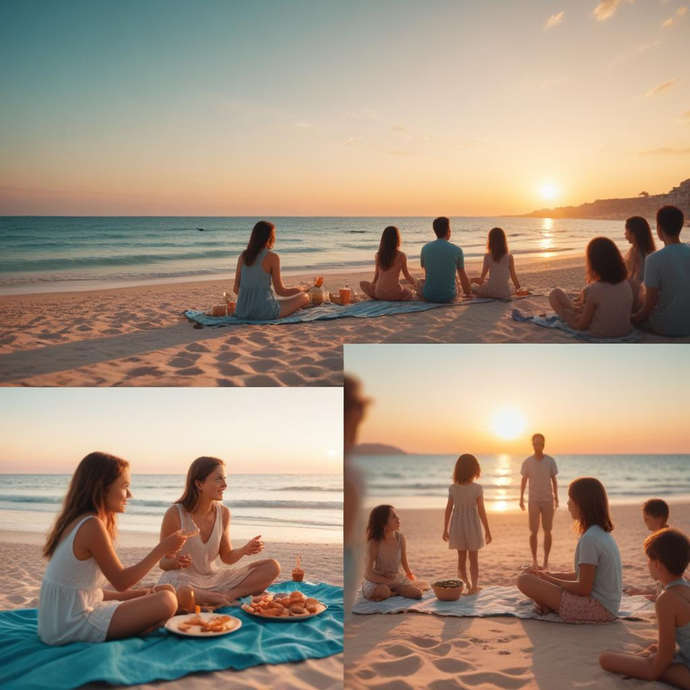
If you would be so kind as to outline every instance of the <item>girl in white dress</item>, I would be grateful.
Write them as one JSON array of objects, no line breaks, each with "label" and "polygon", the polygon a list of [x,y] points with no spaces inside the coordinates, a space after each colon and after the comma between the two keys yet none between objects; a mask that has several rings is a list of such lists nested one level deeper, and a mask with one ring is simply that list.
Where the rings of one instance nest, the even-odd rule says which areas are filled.
[{"label": "girl in white dress", "polygon": [[[176,588],[186,585],[193,587],[196,603],[202,605],[232,605],[241,597],[263,592],[280,575],[280,564],[274,559],[253,560],[243,565],[235,565],[243,556],[259,554],[265,548],[259,534],[240,548],[233,548],[230,538],[230,510],[222,504],[223,494],[227,486],[223,460],[211,457],[200,457],[193,462],[188,471],[185,490],[182,496],[165,514],[161,529],[161,540],[179,530],[192,531],[198,530],[197,534],[190,537],[177,556],[161,558],[160,567],[165,571],[159,580],[159,584],[169,584]],[[218,558],[224,564],[235,566],[230,568],[217,567]]]},{"label": "girl in white dress", "polygon": [[[71,642],[97,642],[134,636],[159,627],[175,614],[179,603],[172,587],[130,590],[168,553],[172,556],[184,545],[185,537],[175,532],[163,540],[142,561],[128,568],[122,566],[113,548],[113,542],[117,535],[116,515],[125,511],[127,499],[131,497],[129,466],[125,460],[95,451],[83,458],[73,476],[61,511],[50,531],[43,552],[49,561],[41,587],[38,626],[39,637],[46,644],[59,645]],[[104,589],[108,581],[117,591]]]},{"label": "girl in white dress", "polygon": [[[449,496],[445,512],[443,540],[448,541],[450,549],[456,549],[458,553],[458,577],[468,586],[468,594],[475,594],[481,589],[478,585],[478,550],[486,544],[491,543],[492,539],[483,499],[483,487],[473,481],[480,477],[481,471],[478,461],[474,455],[464,454],[457,459],[453,476],[453,483],[449,488]],[[468,552],[470,564],[470,580],[467,576],[466,563]],[[486,534],[485,541],[482,533],[482,524]]]},{"label": "girl in white dress", "polygon": [[[472,278],[472,283],[479,285],[475,293],[479,296],[500,299],[506,299],[511,297],[512,293],[509,283],[509,279],[511,279],[517,292],[521,287],[516,273],[513,255],[509,253],[506,235],[502,228],[496,227],[489,231],[487,243],[487,252],[484,257],[483,268],[480,278]],[[488,273],[489,279],[485,280]]]},{"label": "girl in white dress", "polygon": [[[400,518],[392,505],[380,505],[371,511],[367,528],[367,553],[365,575],[362,586],[362,593],[365,598],[377,601],[381,601],[395,595],[416,599],[422,598],[422,588],[414,583],[416,579],[408,564],[405,537],[400,531]],[[399,571],[402,565],[404,572]]]}]

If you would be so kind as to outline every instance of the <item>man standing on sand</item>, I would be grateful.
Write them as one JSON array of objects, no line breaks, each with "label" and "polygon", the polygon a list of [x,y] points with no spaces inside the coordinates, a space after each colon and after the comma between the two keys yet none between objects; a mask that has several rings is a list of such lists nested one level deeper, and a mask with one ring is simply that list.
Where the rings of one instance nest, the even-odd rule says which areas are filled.
[{"label": "man standing on sand", "polygon": [[417,280],[416,289],[419,297],[424,300],[437,303],[449,303],[456,299],[459,291],[456,281],[456,271],[465,296],[471,296],[471,284],[464,268],[464,258],[462,249],[449,241],[451,236],[450,221],[447,217],[438,217],[433,222],[433,228],[437,239],[424,245],[421,252],[420,263],[425,272],[425,279]]},{"label": "man standing on sand", "polygon": [[532,567],[538,567],[537,556],[538,535],[540,518],[544,532],[544,559],[542,568],[547,570],[552,541],[552,528],[555,509],[559,506],[558,491],[556,476],[558,472],[557,466],[553,457],[544,454],[545,438],[543,434],[535,434],[532,438],[534,454],[523,461],[521,469],[522,478],[519,504],[521,509],[525,511],[524,494],[528,480],[529,484],[528,513],[529,517],[530,541],[532,556]]}]

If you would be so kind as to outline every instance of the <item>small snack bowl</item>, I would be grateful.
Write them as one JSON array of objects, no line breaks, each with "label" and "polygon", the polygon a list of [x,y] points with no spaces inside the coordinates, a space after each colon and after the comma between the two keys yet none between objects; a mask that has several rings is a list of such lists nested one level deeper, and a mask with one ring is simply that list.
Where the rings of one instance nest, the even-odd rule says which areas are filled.
[{"label": "small snack bowl", "polygon": [[447,580],[440,580],[432,584],[431,586],[437,598],[441,601],[457,601],[461,596],[464,584],[461,580],[453,579]]}]

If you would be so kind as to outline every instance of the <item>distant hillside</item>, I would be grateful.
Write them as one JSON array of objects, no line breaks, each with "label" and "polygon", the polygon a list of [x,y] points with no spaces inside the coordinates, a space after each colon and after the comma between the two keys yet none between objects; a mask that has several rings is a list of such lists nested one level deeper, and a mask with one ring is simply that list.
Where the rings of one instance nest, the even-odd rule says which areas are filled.
[{"label": "distant hillside", "polygon": [[629,198],[599,200],[577,206],[571,206],[537,210],[522,217],[552,218],[570,218],[616,220],[623,220],[635,215],[643,216],[649,219],[654,218],[659,207],[666,205],[674,205],[682,209],[687,219],[690,217],[690,180],[689,178],[666,194],[649,195],[645,192],[640,193],[637,197]]},{"label": "distant hillside", "polygon": [[407,455],[407,452],[399,448],[394,446],[376,443],[364,443],[356,446],[353,451],[353,454],[358,455]]}]

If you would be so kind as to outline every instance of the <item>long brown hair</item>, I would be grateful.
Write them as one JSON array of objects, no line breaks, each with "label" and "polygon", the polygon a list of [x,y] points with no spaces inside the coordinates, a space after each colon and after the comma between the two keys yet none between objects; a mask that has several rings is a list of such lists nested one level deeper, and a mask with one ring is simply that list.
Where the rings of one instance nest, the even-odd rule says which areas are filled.
[{"label": "long brown hair", "polygon": [[576,531],[583,535],[591,526],[598,525],[607,532],[613,531],[614,525],[610,517],[608,500],[605,488],[598,479],[591,477],[583,477],[575,480],[569,485],[568,496],[578,507],[580,515],[576,525]]},{"label": "long brown hair", "polygon": [[376,256],[376,262],[380,269],[385,271],[391,268],[396,259],[401,242],[400,234],[398,228],[394,226],[389,226],[384,229],[381,237],[379,249]]},{"label": "long brown hair", "polygon": [[214,457],[203,456],[194,460],[190,466],[187,475],[185,489],[182,496],[175,503],[180,504],[189,512],[193,512],[198,506],[200,498],[200,492],[196,485],[196,481],[203,481],[219,466],[225,467],[224,461]]},{"label": "long brown hair", "polygon": [[391,505],[380,505],[371,510],[366,532],[367,541],[374,540],[372,541],[379,542],[383,539],[386,526],[390,517],[390,513],[393,508]]},{"label": "long brown hair", "polygon": [[252,266],[260,252],[265,248],[271,248],[275,240],[275,224],[263,220],[256,223],[253,229],[246,249],[243,253],[243,263],[248,266]]},{"label": "long brown hair", "polygon": [[60,512],[49,531],[42,554],[47,558],[51,558],[67,526],[78,517],[87,513],[105,514],[106,530],[113,541],[117,535],[116,517],[113,511],[105,511],[105,496],[112,485],[129,466],[128,462],[115,456],[101,452],[92,452],[82,459],[73,475]]},{"label": "long brown hair", "polygon": [[589,283],[599,281],[616,285],[628,277],[628,270],[624,260],[618,248],[613,241],[605,237],[598,237],[593,239],[588,243],[586,251],[586,275]]},{"label": "long brown hair", "polygon": [[503,229],[499,227],[494,227],[489,231],[487,242],[487,249],[491,254],[495,263],[499,262],[508,252],[507,238]]},{"label": "long brown hair", "polygon": [[480,477],[481,471],[479,463],[476,457],[470,454],[463,454],[457,460],[454,468],[453,477],[453,483],[466,483]]},{"label": "long brown hair", "polygon": [[649,224],[645,218],[638,216],[634,216],[627,219],[625,223],[625,229],[629,231],[634,240],[634,247],[640,250],[645,256],[648,255],[656,250],[655,244]]}]

